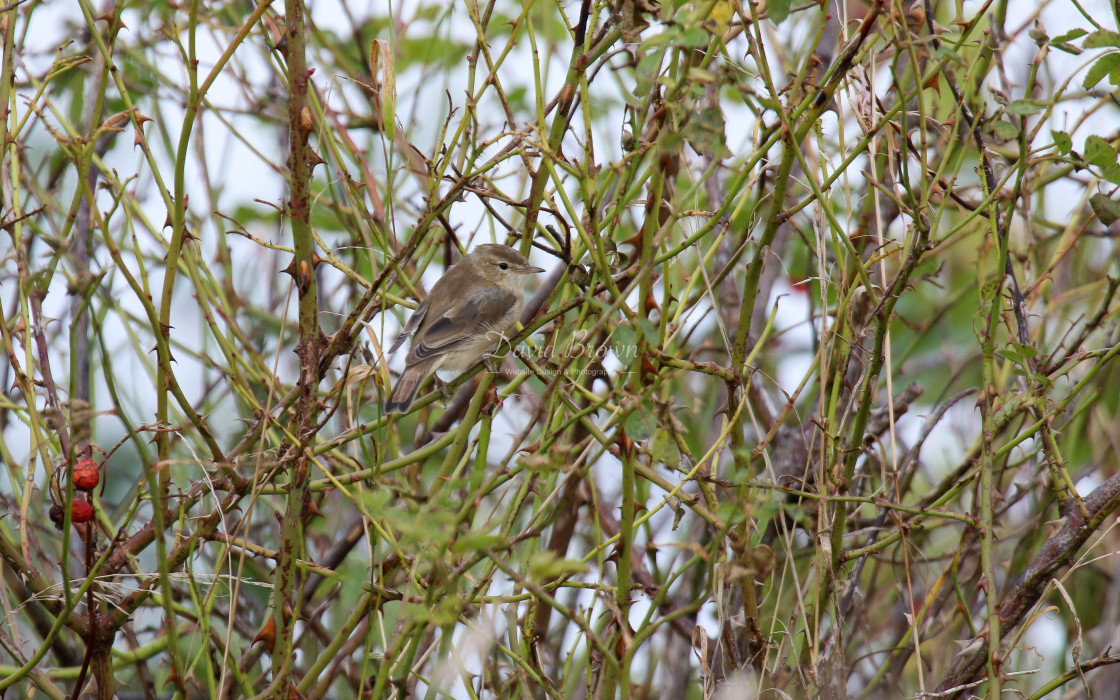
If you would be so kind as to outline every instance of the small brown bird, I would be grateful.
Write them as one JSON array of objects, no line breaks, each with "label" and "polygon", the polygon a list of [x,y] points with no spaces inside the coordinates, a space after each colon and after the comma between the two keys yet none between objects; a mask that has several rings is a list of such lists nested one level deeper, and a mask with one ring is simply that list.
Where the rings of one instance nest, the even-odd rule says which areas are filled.
[{"label": "small brown bird", "polygon": [[465,371],[501,340],[509,338],[520,316],[524,301],[524,290],[521,275],[543,272],[542,268],[530,266],[526,257],[512,247],[496,244],[480,245],[445,272],[433,287],[430,293],[411,316],[401,334],[389,351],[394,353],[409,335],[412,339],[404,372],[395,385],[385,405],[385,413],[408,412],[423,378],[438,370]]}]

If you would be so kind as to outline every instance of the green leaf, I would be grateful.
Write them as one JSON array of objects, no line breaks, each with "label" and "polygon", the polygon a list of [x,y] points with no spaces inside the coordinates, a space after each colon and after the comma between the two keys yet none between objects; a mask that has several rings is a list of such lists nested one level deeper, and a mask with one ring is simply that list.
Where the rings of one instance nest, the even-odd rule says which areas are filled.
[{"label": "green leaf", "polygon": [[1087,137],[1084,154],[1084,158],[1089,164],[1104,168],[1116,165],[1117,161],[1117,153],[1105,139],[1096,135]]},{"label": "green leaf", "polygon": [[703,27],[713,35],[722,37],[727,32],[730,27],[731,22],[735,15],[735,10],[731,3],[727,0],[718,0],[711,8],[702,22]]},{"label": "green leaf", "polygon": [[654,437],[649,450],[651,458],[656,461],[663,463],[669,468],[674,469],[678,467],[680,462],[680,452],[676,442],[668,430],[658,430]]},{"label": "green leaf", "polygon": [[1077,28],[1051,39],[1052,43],[1061,42],[1070,42],[1088,34],[1086,30],[1079,28]]},{"label": "green leaf", "polygon": [[1018,135],[1019,131],[1017,126],[1003,119],[995,121],[991,126],[995,135],[1002,140],[1012,140]]},{"label": "green leaf", "polygon": [[361,504],[372,517],[378,517],[387,509],[392,498],[392,494],[387,490],[362,491],[358,491],[353,494],[354,498]]},{"label": "green leaf", "polygon": [[625,423],[625,428],[627,436],[636,441],[640,441],[648,439],[654,432],[657,427],[657,423],[656,418],[652,410],[635,410],[627,416]]},{"label": "green leaf", "polygon": [[1120,204],[1100,192],[1090,196],[1090,204],[1093,211],[1097,217],[1105,226],[1109,226],[1120,219]]},{"label": "green leaf", "polygon": [[619,349],[614,353],[621,358],[624,352],[634,352],[637,345],[637,335],[635,330],[630,324],[619,324],[615,329],[609,341],[612,347]]},{"label": "green leaf", "polygon": [[1120,67],[1120,54],[1113,53],[1103,56],[1094,63],[1087,73],[1083,81],[1083,87],[1087,90],[1094,88],[1104,77],[1109,76],[1112,81],[1111,74]]},{"label": "green leaf", "polygon": [[680,42],[681,27],[674,25],[666,26],[664,31],[660,32],[642,40],[640,44],[641,52],[643,55],[648,53],[652,49],[676,44]]},{"label": "green leaf", "polygon": [[1120,33],[1107,30],[1100,30],[1088,35],[1083,44],[1084,48],[1120,47]]},{"label": "green leaf", "polygon": [[1034,115],[1042,110],[1043,106],[1035,102],[1027,100],[1015,100],[1006,106],[1005,110],[1009,114],[1024,116]]},{"label": "green leaf", "polygon": [[686,48],[706,48],[711,40],[711,35],[702,28],[698,27],[692,27],[681,32],[679,40],[674,44]]},{"label": "green leaf", "polygon": [[766,8],[766,12],[767,18],[771,20],[775,25],[779,24],[787,18],[790,12],[791,0],[768,0]]},{"label": "green leaf", "polygon": [[1038,348],[1033,345],[1026,345],[1022,343],[1011,343],[1011,347],[1014,347],[1017,354],[1025,360],[1034,360],[1034,358],[1038,356]]},{"label": "green leaf", "polygon": [[1082,49],[1073,44],[1062,42],[1051,42],[1051,47],[1058,50],[1074,55],[1079,55],[1083,53]]},{"label": "green leaf", "polygon": [[507,100],[514,111],[522,111],[528,108],[527,95],[528,97],[528,89],[524,86],[515,86],[507,90]]},{"label": "green leaf", "polygon": [[685,140],[683,135],[675,132],[667,133],[663,131],[659,133],[657,140],[657,155],[662,155],[671,156],[677,154],[683,146]]},{"label": "green leaf", "polygon": [[1072,148],[1072,141],[1070,135],[1064,132],[1051,130],[1051,134],[1055,144],[1061,154],[1068,155]]},{"label": "green leaf", "polygon": [[1108,181],[1116,184],[1120,184],[1120,165],[1113,165],[1107,166],[1101,169],[1101,175]]},{"label": "green leaf", "polygon": [[635,86],[634,95],[640,98],[644,98],[652,88],[657,79],[660,70],[663,53],[663,49],[649,53],[642,57],[637,66],[635,72]]},{"label": "green leaf", "polygon": [[1082,48],[1070,43],[1089,33],[1086,30],[1078,28],[1051,39],[1050,45],[1054,48],[1077,56],[1083,52]]},{"label": "green leaf", "polygon": [[[656,346],[660,345],[658,326],[647,318],[638,318],[637,323],[647,343]],[[631,354],[631,359],[634,357]]]},{"label": "green leaf", "polygon": [[716,517],[721,521],[725,523],[736,524],[744,521],[746,517],[744,509],[737,503],[730,501],[721,501],[716,508]]},{"label": "green leaf", "polygon": [[963,63],[963,58],[958,54],[943,44],[934,51],[936,57],[946,59],[950,62],[961,64]]},{"label": "green leaf", "polygon": [[494,547],[499,548],[506,546],[506,539],[499,535],[477,532],[466,532],[458,537],[451,546],[451,550],[457,554],[464,554],[483,550]]},{"label": "green leaf", "polygon": [[690,120],[684,129],[684,135],[697,153],[707,153],[722,158],[731,154],[726,145],[725,124],[722,111],[716,108],[709,107],[702,110]]}]

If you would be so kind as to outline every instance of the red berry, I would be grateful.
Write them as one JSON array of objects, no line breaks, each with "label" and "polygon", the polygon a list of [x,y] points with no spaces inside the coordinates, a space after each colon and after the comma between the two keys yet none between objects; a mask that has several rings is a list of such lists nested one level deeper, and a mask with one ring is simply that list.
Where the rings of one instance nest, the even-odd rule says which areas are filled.
[{"label": "red berry", "polygon": [[93,517],[94,513],[93,507],[86,500],[76,499],[71,503],[71,519],[73,523],[82,523],[90,521]]},{"label": "red berry", "polygon": [[86,457],[77,462],[73,469],[73,481],[76,488],[89,491],[97,487],[99,480],[99,466],[92,458]]}]

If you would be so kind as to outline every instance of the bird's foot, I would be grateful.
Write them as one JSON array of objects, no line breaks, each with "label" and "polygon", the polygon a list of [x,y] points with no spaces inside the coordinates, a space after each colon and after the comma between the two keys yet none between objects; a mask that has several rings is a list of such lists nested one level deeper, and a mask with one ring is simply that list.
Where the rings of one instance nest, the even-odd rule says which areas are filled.
[{"label": "bird's foot", "polygon": [[433,376],[434,384],[436,388],[440,391],[445,402],[450,402],[453,397],[450,391],[447,383],[442,380],[437,376]]},{"label": "bird's foot", "polygon": [[501,364],[504,358],[505,357],[498,357],[492,353],[483,353],[482,359],[487,371],[491,374],[497,374],[500,370]]}]

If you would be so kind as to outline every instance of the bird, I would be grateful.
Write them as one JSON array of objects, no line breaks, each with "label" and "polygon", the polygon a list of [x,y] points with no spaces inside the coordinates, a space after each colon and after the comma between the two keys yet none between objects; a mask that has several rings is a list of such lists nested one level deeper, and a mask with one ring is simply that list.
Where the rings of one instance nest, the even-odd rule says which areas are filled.
[{"label": "bird", "polygon": [[478,246],[445,272],[411,316],[390,350],[394,354],[408,336],[412,338],[403,373],[394,386],[385,404],[385,413],[407,413],[423,380],[432,373],[442,370],[460,373],[472,366],[500,341],[508,339],[520,316],[524,302],[524,275],[544,272],[542,268],[530,265],[526,257],[514,248],[499,244],[485,244]]}]

